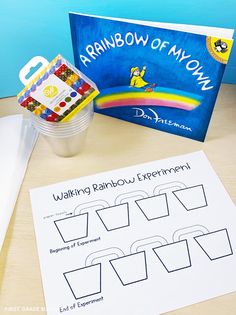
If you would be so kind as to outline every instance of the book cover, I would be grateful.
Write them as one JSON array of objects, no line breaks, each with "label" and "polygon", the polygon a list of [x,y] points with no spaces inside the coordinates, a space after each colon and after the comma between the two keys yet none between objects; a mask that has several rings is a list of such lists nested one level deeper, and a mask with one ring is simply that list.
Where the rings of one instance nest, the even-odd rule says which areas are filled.
[{"label": "book cover", "polygon": [[99,113],[114,117],[138,124],[200,141],[204,141],[226,64],[228,60],[233,41],[231,38],[224,38],[212,36],[165,28],[139,21],[126,20],[84,15],[70,12],[70,21],[73,47],[76,66],[91,79],[95,82],[101,92],[95,100],[95,111]]}]

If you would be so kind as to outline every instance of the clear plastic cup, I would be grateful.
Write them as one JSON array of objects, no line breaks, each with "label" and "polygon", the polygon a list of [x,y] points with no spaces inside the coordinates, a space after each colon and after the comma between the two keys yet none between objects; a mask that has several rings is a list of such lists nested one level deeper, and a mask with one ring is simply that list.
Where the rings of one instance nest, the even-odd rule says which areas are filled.
[{"label": "clear plastic cup", "polygon": [[64,157],[70,157],[75,155],[79,153],[83,148],[85,141],[87,133],[88,128],[92,120],[94,112],[93,111],[93,101],[86,106],[79,112],[70,120],[66,122],[49,122],[33,114],[31,115],[31,119],[32,123],[35,128],[46,140],[49,144],[56,155]]}]

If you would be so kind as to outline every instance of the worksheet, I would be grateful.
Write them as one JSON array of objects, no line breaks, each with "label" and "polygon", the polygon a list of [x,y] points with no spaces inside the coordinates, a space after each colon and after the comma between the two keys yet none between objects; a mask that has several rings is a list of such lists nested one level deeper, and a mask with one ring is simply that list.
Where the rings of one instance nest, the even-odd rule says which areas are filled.
[{"label": "worksheet", "polygon": [[36,236],[46,305],[48,315],[96,315],[100,314],[125,315],[156,315],[221,295],[231,292],[236,290],[236,275],[235,271],[236,261],[236,208],[210,164],[204,153],[202,151],[111,171],[30,190]]}]

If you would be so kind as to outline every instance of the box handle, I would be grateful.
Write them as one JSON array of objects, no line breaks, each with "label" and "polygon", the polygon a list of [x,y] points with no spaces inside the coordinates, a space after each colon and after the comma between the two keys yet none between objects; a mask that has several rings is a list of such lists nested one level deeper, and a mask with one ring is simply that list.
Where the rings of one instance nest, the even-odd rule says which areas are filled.
[{"label": "box handle", "polygon": [[[24,85],[26,85],[37,76],[38,73],[50,63],[44,57],[40,56],[36,56],[34,57],[26,63],[26,65],[21,69],[19,73],[19,77],[21,81]],[[40,62],[41,64],[41,66],[28,78],[25,77],[32,71],[32,68],[35,68]]]}]

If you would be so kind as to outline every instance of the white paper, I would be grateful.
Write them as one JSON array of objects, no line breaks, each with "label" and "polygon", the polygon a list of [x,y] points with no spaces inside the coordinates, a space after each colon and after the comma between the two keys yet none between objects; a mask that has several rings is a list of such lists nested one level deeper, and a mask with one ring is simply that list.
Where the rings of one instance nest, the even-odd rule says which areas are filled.
[{"label": "white paper", "polygon": [[37,133],[26,118],[24,120],[22,115],[13,115],[0,118],[0,144],[1,148],[0,161],[0,185],[1,189],[0,200],[0,251],[2,246],[8,226],[15,204],[21,184],[23,180],[29,158],[37,137]]},{"label": "white paper", "polygon": [[180,31],[184,32],[191,33],[208,36],[220,37],[228,39],[233,39],[234,29],[224,28],[213,27],[209,26],[193,25],[187,24],[167,23],[161,22],[149,21],[130,19],[120,18],[108,17],[93,15],[82,14],[82,13],[71,12],[71,13],[76,14],[95,17],[118,21],[150,26],[172,30]]},{"label": "white paper", "polygon": [[0,118],[0,142],[1,146],[0,163],[0,175],[1,185],[0,204],[3,205],[3,203],[6,199],[6,194],[9,193],[9,188],[14,170],[15,163],[16,163],[18,148],[19,149],[22,120],[22,115],[15,115],[12,116]]},{"label": "white paper", "polygon": [[31,190],[31,200],[46,304],[49,315],[65,314],[88,315],[106,314],[119,315],[156,315],[234,291],[236,287],[236,275],[235,271],[236,261],[235,251],[236,245],[236,209],[203,152],[194,153],[112,171]]}]

